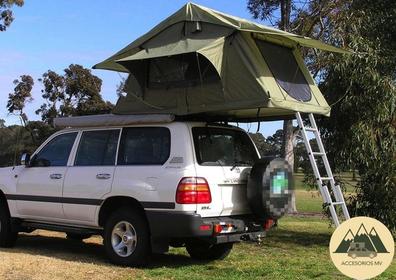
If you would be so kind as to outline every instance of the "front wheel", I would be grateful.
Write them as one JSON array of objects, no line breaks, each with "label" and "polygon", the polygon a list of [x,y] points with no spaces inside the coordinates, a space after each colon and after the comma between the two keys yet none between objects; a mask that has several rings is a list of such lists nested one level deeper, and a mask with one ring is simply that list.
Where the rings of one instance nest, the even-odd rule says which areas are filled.
[{"label": "front wheel", "polygon": [[8,248],[14,246],[17,238],[18,233],[12,230],[11,221],[11,219],[8,210],[5,206],[0,204],[0,247]]},{"label": "front wheel", "polygon": [[147,263],[150,252],[150,245],[149,232],[147,223],[140,213],[137,213],[136,210],[129,208],[122,208],[113,213],[108,220],[104,229],[104,244],[106,252],[112,263],[125,266],[141,266]]},{"label": "front wheel", "polygon": [[227,257],[230,253],[233,247],[233,243],[212,244],[202,241],[194,241],[186,244],[186,249],[189,254],[193,259],[202,260],[221,260]]}]

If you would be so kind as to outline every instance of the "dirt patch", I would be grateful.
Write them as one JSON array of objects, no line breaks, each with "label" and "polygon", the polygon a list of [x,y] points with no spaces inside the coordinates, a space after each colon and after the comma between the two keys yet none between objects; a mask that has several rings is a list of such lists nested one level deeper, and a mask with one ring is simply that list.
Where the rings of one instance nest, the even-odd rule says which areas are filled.
[{"label": "dirt patch", "polygon": [[115,266],[108,263],[104,251],[101,237],[94,237],[87,239],[82,242],[67,240],[65,234],[39,230],[29,234],[20,234],[16,246],[13,248],[0,250],[0,279],[42,280],[49,279],[131,279],[139,277],[142,273],[136,269]]}]

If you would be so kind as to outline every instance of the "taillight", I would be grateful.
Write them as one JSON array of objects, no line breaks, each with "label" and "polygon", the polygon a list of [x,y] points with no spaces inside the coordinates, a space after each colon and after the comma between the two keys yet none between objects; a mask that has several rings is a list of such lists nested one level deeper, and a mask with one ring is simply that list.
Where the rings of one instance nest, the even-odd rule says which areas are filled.
[{"label": "taillight", "polygon": [[272,219],[267,219],[264,224],[264,228],[265,230],[269,230],[274,224],[274,220]]},{"label": "taillight", "polygon": [[205,178],[197,177],[185,177],[181,179],[178,185],[176,195],[176,202],[180,204],[202,204],[211,203],[212,200],[209,186]]}]

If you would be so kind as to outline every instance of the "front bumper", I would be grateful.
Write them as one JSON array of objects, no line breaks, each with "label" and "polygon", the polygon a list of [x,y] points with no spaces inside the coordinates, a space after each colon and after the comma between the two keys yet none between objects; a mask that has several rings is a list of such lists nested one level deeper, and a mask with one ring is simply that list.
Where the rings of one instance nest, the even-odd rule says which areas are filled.
[{"label": "front bumper", "polygon": [[[255,241],[260,239],[265,236],[265,230],[263,224],[256,221],[252,215],[204,218],[195,213],[187,212],[163,211],[147,211],[146,214],[149,225],[152,238],[157,239],[184,239],[199,238],[204,239],[213,244],[244,241]],[[222,225],[223,229],[222,232],[216,231],[215,226],[218,230]]]}]

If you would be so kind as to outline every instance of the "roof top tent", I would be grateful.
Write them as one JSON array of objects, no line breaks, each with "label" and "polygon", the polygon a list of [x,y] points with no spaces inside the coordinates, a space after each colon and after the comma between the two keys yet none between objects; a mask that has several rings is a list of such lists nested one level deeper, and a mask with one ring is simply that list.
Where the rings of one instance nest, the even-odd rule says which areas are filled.
[{"label": "roof top tent", "polygon": [[282,119],[294,117],[295,112],[313,113],[325,115],[330,115],[330,108],[314,81],[304,63],[300,51],[300,46],[311,47],[333,52],[346,53],[346,51],[306,37],[299,36],[228,15],[195,4],[189,3],[159,24],[150,31],[104,61],[93,67],[97,69],[104,69],[129,73],[126,97],[120,97],[113,112],[115,114],[156,114],[161,113],[172,114],[184,118],[204,117],[219,120],[246,122],[269,119]]},{"label": "roof top tent", "polygon": [[[170,114],[182,119],[195,119],[215,121],[251,122],[255,121],[292,118],[296,116],[317,182],[324,201],[329,207],[332,218],[337,227],[340,223],[335,206],[341,206],[345,220],[350,217],[340,188],[335,181],[312,113],[329,116],[330,108],[314,81],[305,65],[299,47],[310,47],[332,52],[345,53],[349,52],[306,37],[299,36],[228,15],[195,4],[189,3],[159,24],[146,34],[136,40],[106,60],[94,66],[94,68],[125,72],[129,73],[125,97],[120,97],[113,112],[115,114]],[[326,169],[327,177],[322,177],[317,166],[315,156],[321,156]],[[320,151],[313,153],[307,131],[313,132]],[[310,127],[305,127],[300,112],[309,114]],[[330,195],[326,182],[329,182],[336,200]],[[143,118],[139,117],[139,121],[147,121]]]}]

